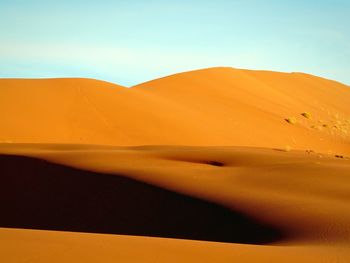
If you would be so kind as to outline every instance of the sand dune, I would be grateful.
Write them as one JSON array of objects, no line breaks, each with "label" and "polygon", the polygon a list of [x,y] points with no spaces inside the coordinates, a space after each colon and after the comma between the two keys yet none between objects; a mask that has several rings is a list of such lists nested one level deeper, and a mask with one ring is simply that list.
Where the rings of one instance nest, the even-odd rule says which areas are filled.
[{"label": "sand dune", "polygon": [[[181,146],[131,147],[17,144],[2,144],[0,162],[2,169],[1,184],[2,216],[0,220],[0,227],[11,227],[137,235],[142,236],[205,240],[236,243],[231,246],[169,240],[168,246],[185,253],[163,262],[171,262],[177,258],[190,258],[201,251],[220,261],[225,259],[238,260],[242,254],[247,262],[270,259],[291,262],[313,258],[318,262],[331,262],[337,258],[342,263],[350,259],[348,251],[350,236],[349,176],[350,172],[350,159],[296,151],[286,152],[268,149],[231,147],[185,147]],[[81,244],[80,234],[54,234],[50,232],[33,232],[32,238],[50,240],[48,244],[40,241],[38,245],[46,251],[41,259],[49,258],[53,250],[60,250],[72,242],[81,249],[105,240],[110,240],[106,248],[97,248],[96,255],[102,252],[113,255],[112,244],[122,244],[129,250],[134,242],[139,243],[141,254],[145,253],[145,261],[153,259],[147,248],[151,244],[158,248],[163,241],[151,238],[141,239],[131,237],[87,235],[87,243]],[[0,231],[17,241],[30,234],[24,230],[4,230]],[[123,255],[116,258],[132,262],[138,257]],[[36,251],[32,249],[15,257],[19,259]],[[159,257],[169,257],[169,251],[161,251]],[[283,253],[297,253],[286,260]],[[71,260],[81,252],[71,251]],[[57,244],[58,240],[63,243],[52,249],[51,242]],[[259,246],[244,246],[238,244],[259,244]],[[234,252],[221,253],[230,247]],[[189,245],[198,248],[187,251]],[[2,238],[2,242],[7,243],[9,238]],[[26,250],[25,242],[19,249]]]},{"label": "sand dune", "polygon": [[[94,80],[84,79],[18,80],[0,80],[0,117],[2,121],[0,140],[4,142],[37,143],[79,143],[113,145],[190,145],[217,146],[221,145],[307,149],[338,154],[350,154],[349,132],[350,126],[350,109],[348,105],[350,98],[350,91],[349,87],[336,82],[300,73],[279,73],[273,72],[240,70],[229,68],[214,68],[178,74],[149,82],[128,89],[112,84]],[[306,113],[311,117],[305,118],[301,113]],[[288,123],[285,119],[290,119],[294,124]]]},{"label": "sand dune", "polygon": [[[105,203],[104,198],[123,199],[124,192],[111,194],[114,190],[105,190],[110,196],[104,197],[102,189],[108,186],[117,189],[141,189],[133,192],[146,195],[141,201],[149,200],[147,192],[164,196],[156,199],[169,199],[165,193],[157,194],[158,189],[148,190],[141,190],[148,187],[121,180],[109,181],[112,177],[98,177],[100,187],[94,179],[99,174],[80,174],[79,169],[131,179],[184,195],[217,204],[230,209],[260,223],[264,223],[284,236],[283,242],[297,240],[324,243],[336,241],[343,242],[350,241],[350,208],[348,203],[350,188],[350,159],[304,152],[285,152],[267,149],[230,147],[185,147],[181,146],[131,147],[102,147],[98,149],[94,146],[85,146],[81,147],[72,145],[59,146],[45,145],[4,145],[0,151],[4,154],[17,154],[47,160],[61,165],[74,167],[79,170],[67,170],[63,167],[58,167],[22,157],[14,160],[10,157],[2,157],[2,167],[7,167],[8,181],[14,186],[6,188],[6,181],[2,184],[5,189],[18,189],[19,193],[30,193],[16,186],[24,175],[25,182],[36,176],[38,182],[33,185],[51,185],[47,183],[39,183],[50,173],[53,189],[40,191],[36,190],[37,200],[48,200],[44,197],[47,192],[59,191],[56,186],[71,195],[77,194],[83,201],[90,189],[101,193],[101,202]],[[79,187],[81,192],[74,193],[75,185],[80,182],[87,185]],[[71,199],[77,200],[76,206],[81,207],[77,198],[66,198],[65,205]],[[23,187],[30,189],[34,187],[25,183]],[[131,207],[143,207],[138,202]],[[78,210],[67,207],[68,212]],[[218,221],[221,213],[218,209]],[[22,164],[15,167],[15,163]],[[155,203],[155,210],[159,209]],[[58,202],[56,206],[62,206]],[[115,203],[116,209],[119,203]],[[92,210],[86,207],[86,211]],[[39,205],[37,201],[34,205]]]},{"label": "sand dune", "polygon": [[0,226],[25,228],[120,234],[167,237],[189,239],[238,243],[269,243],[277,240],[283,235],[277,229],[261,224],[242,214],[211,202],[184,195],[124,176],[90,172],[50,163],[38,159],[5,155],[1,155],[0,162],[3,173],[1,177],[1,205],[3,214],[0,220]]},{"label": "sand dune", "polygon": [[0,259],[6,262],[258,262],[350,262],[350,226],[350,86],[306,74],[242,70],[230,68],[211,68],[172,75],[128,88],[101,81],[88,79],[0,79]]}]

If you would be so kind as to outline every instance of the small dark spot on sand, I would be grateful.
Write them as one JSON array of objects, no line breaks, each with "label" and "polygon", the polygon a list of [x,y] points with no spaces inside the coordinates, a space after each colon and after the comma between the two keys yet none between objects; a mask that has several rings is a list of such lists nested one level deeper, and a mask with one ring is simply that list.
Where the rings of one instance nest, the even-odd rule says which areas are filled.
[{"label": "small dark spot on sand", "polygon": [[220,167],[225,165],[221,162],[217,161],[211,161],[213,160],[209,161],[205,161],[206,164],[215,166],[219,166]]},{"label": "small dark spot on sand", "polygon": [[342,155],[335,155],[336,158],[344,158],[344,156]]}]

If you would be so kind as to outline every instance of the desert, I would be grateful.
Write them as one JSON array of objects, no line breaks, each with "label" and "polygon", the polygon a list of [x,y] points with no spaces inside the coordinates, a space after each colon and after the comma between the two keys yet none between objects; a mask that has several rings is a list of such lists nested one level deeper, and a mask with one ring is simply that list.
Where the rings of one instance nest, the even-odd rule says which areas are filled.
[{"label": "desert", "polygon": [[350,262],[350,226],[350,87],[342,83],[308,74],[236,69],[229,67],[214,67],[175,74],[129,87],[99,80],[82,78],[18,79],[0,79],[0,197],[0,228],[1,258],[6,262],[229,262]]}]

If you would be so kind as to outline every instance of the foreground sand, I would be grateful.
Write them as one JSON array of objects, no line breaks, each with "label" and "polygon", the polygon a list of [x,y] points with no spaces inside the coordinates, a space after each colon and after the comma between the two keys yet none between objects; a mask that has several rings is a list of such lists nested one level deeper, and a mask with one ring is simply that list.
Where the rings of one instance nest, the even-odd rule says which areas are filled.
[{"label": "foreground sand", "polygon": [[173,239],[140,237],[62,232],[8,229],[0,229],[0,248],[1,256],[4,262],[13,263],[35,262],[39,263],[54,262],[118,262],[135,263],[142,262],[146,263],[163,262],[215,262],[219,263],[236,262],[248,263],[255,262],[267,263],[276,262],[293,262],[308,263],[312,262],[327,263],[331,262],[344,263],[349,262],[350,254],[348,247],[328,246],[263,246],[219,243]]},{"label": "foreground sand", "polygon": [[[145,237],[120,236],[7,229],[1,229],[1,249],[6,255],[7,262],[19,262],[32,259],[36,262],[51,260],[71,262],[81,258],[89,262],[120,260],[124,262],[226,262],[232,260],[244,262],[348,262],[350,258],[349,246],[350,242],[350,160],[345,156],[341,158],[320,153],[295,151],[287,152],[271,149],[232,147],[200,147],[162,146],[128,147],[67,145],[1,144],[0,149],[3,174],[1,186],[2,200],[7,200],[10,205],[3,205],[3,215],[0,220],[3,227],[13,227],[62,230],[194,239],[203,241],[191,241]],[[93,227],[102,224],[104,228]]]}]

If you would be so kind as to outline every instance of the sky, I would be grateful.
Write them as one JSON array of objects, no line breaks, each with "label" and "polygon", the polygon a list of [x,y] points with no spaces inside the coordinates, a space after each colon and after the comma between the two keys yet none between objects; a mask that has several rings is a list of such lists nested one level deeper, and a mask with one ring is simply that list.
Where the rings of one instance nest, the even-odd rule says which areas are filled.
[{"label": "sky", "polygon": [[350,85],[350,0],[172,0],[116,0],[112,1],[70,0],[51,1],[19,0],[0,0],[0,78],[86,77],[104,80],[127,86],[132,86],[156,78],[183,71],[219,66],[239,68],[293,72],[304,72],[336,80]]}]

